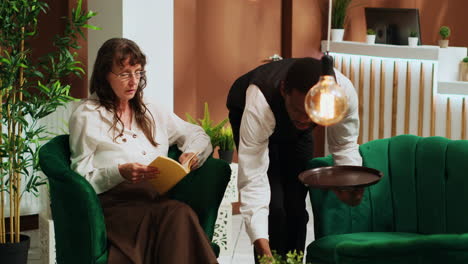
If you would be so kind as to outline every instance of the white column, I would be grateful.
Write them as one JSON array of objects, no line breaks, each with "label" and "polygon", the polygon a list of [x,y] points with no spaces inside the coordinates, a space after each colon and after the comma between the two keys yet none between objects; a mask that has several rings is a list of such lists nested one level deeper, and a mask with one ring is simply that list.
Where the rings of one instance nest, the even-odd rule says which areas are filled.
[{"label": "white column", "polygon": [[114,37],[121,37],[128,38],[136,42],[147,56],[147,78],[148,84],[145,90],[145,96],[151,100],[163,105],[169,110],[173,110],[174,101],[173,68],[173,40],[174,30],[173,26],[174,16],[174,10],[173,0],[156,1],[152,0],[100,0],[98,1],[89,1],[88,8],[98,13],[98,15],[90,21],[91,24],[102,28],[102,30],[96,31],[90,30],[88,36],[89,36],[88,49],[89,72],[91,72],[98,48],[108,39]]}]

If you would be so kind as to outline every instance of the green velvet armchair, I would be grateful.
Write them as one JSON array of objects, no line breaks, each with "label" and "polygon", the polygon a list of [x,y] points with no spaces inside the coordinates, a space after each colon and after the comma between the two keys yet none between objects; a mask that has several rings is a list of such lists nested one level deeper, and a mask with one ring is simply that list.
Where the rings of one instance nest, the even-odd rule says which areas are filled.
[{"label": "green velvet armchair", "polygon": [[[421,137],[410,135],[402,135],[391,138],[371,141],[360,146],[364,166],[380,170],[384,175],[381,181],[375,185],[367,188],[361,204],[355,207],[350,207],[340,202],[331,191],[310,189],[310,194],[314,217],[315,241],[308,246],[306,258],[308,262],[325,264],[334,263],[358,264],[441,263],[459,264],[468,262],[468,141],[460,140],[451,140],[440,137]],[[309,168],[333,165],[333,159],[329,156],[309,161]]]},{"label": "green velvet armchair", "polygon": [[[96,264],[107,263],[107,240],[104,219],[99,200],[94,190],[85,178],[70,169],[70,155],[68,135],[62,135],[54,138],[44,145],[39,152],[39,160],[41,168],[48,178],[50,190],[52,217],[54,221],[57,263],[74,264]],[[217,213],[231,174],[231,170],[228,164],[222,160],[214,159],[210,157],[203,166],[188,175],[170,191],[169,196],[174,199],[184,202],[191,206],[198,216],[202,227],[211,241],[213,234]],[[169,150],[169,157],[177,158],[180,153],[175,146]],[[219,248],[216,244],[212,243],[215,253],[219,255]]]}]

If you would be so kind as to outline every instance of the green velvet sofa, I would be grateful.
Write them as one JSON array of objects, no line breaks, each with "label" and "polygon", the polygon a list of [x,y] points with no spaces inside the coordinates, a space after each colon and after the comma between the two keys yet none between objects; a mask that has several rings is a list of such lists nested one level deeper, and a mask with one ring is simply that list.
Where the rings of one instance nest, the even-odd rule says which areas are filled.
[{"label": "green velvet sofa", "polygon": [[[307,248],[306,258],[308,262],[326,264],[333,263],[360,264],[445,263],[454,264],[468,263],[468,140],[451,140],[440,137],[421,137],[410,135],[402,135],[391,138],[371,141],[360,146],[364,166],[380,170],[385,175],[378,184],[367,188],[361,204],[355,207],[350,207],[340,202],[331,191],[310,189],[314,218],[315,240]],[[312,159],[308,165],[312,168],[334,165],[332,156]]]},{"label": "green velvet sofa", "polygon": [[[107,239],[103,213],[97,196],[94,190],[85,178],[70,169],[69,135],[61,135],[52,139],[39,150],[39,160],[41,168],[48,178],[49,182],[52,217],[54,222],[57,264],[96,264],[107,263]],[[213,236],[215,223],[219,207],[231,175],[230,166],[224,161],[210,157],[203,166],[188,175],[169,192],[170,197],[186,203],[191,206],[198,216],[202,227],[211,241]],[[180,153],[175,146],[169,150],[169,157],[177,158]],[[212,243],[215,253],[219,255],[219,248],[216,244]]]}]

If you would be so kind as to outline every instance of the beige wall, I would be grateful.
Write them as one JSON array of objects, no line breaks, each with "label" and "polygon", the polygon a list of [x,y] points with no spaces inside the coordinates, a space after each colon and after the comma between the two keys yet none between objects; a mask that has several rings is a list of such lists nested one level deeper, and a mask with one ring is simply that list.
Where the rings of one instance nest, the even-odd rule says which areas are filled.
[{"label": "beige wall", "polygon": [[[175,0],[174,49],[175,64],[174,79],[175,77],[174,108],[176,113],[185,118],[186,112],[199,117],[203,114],[203,102],[209,102],[213,120],[218,121],[228,116],[224,103],[230,86],[238,76],[260,64],[261,60],[281,50],[281,0],[262,1],[258,0],[226,1],[212,0]],[[354,0],[349,8],[345,36],[345,40],[365,41],[365,23],[364,6],[379,7],[419,8],[421,20],[421,36],[424,45],[436,45],[438,38],[438,30],[441,25],[449,25],[452,30],[450,46],[468,46],[468,36],[463,19],[468,6],[468,1],[463,0],[438,1],[434,0]],[[293,0],[292,57],[300,57],[304,56],[319,57],[320,40],[326,38],[327,14],[328,0]]]},{"label": "beige wall", "polygon": [[203,115],[203,102],[208,102],[213,119],[217,122],[227,117],[228,112],[225,106],[226,97],[230,87],[237,77],[260,64],[262,60],[276,53],[280,53],[280,0],[260,1],[249,0],[239,1],[201,0],[196,1],[188,0],[175,0],[175,18],[174,27],[175,57],[174,64],[175,98],[174,107],[176,114],[184,118],[186,112],[199,117]]}]

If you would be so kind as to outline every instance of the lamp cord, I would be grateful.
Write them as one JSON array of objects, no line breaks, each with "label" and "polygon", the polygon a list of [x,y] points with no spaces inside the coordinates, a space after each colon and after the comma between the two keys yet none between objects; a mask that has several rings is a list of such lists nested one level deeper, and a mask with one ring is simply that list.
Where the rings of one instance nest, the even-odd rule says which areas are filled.
[{"label": "lamp cord", "polygon": [[328,21],[327,39],[327,43],[326,54],[328,55],[330,48],[330,38],[331,26],[332,8],[332,0],[329,0],[329,4]]}]

